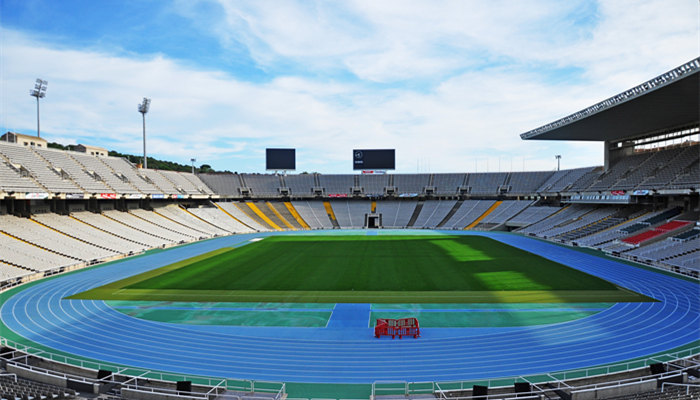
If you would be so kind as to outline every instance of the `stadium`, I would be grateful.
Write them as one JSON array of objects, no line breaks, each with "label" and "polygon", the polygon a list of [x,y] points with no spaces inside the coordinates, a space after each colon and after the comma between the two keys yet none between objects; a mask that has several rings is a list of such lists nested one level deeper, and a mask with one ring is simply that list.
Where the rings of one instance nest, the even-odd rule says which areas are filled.
[{"label": "stadium", "polygon": [[267,148],[267,173],[194,171],[188,172],[149,167],[146,152],[146,116],[151,101],[145,97],[138,110],[143,118],[143,166],[89,143],[58,150],[39,131],[39,105],[47,86],[40,78],[30,95],[37,99],[37,133],[8,131],[0,137],[0,396],[5,400],[88,399],[114,400],[369,399],[698,399],[700,388],[700,58],[695,58],[594,104],[512,138],[518,142],[593,142],[602,144],[603,165],[535,171],[515,171],[500,172],[395,173],[395,149],[353,149],[353,173],[295,173],[295,149]]}]

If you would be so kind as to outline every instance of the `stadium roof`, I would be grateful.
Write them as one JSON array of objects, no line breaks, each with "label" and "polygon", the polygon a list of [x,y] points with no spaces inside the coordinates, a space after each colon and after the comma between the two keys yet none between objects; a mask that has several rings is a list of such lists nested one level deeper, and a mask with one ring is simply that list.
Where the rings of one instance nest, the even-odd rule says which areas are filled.
[{"label": "stadium roof", "polygon": [[688,127],[700,123],[700,57],[699,57],[644,83],[578,112],[520,135],[522,139],[553,140],[602,141],[616,141],[670,129]]}]

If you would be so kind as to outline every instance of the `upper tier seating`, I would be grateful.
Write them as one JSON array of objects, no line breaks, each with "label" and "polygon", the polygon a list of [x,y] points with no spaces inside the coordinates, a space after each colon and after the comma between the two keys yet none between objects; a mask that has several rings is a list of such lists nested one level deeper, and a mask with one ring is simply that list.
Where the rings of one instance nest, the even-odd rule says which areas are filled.
[{"label": "upper tier seating", "polygon": [[253,195],[262,196],[277,196],[280,194],[279,189],[282,185],[279,175],[271,174],[241,174],[240,176],[247,187],[251,189]]},{"label": "upper tier seating", "polygon": [[34,179],[51,192],[58,193],[82,193],[82,191],[70,178],[67,174],[63,174],[56,166],[50,164],[39,155],[30,149],[14,144],[8,144],[0,142],[0,159],[6,159],[15,166],[26,169]]},{"label": "upper tier seating", "polygon": [[217,174],[200,174],[199,176],[206,185],[213,189],[214,192],[220,195],[229,196],[239,196],[242,183],[238,174],[225,173]]},{"label": "upper tier seating", "polygon": [[310,196],[313,194],[312,189],[316,186],[315,182],[315,178],[314,174],[302,174],[298,175],[288,175],[283,177],[286,187],[291,191],[291,195],[298,196]]},{"label": "upper tier seating", "polygon": [[42,192],[45,190],[39,186],[27,175],[23,175],[19,170],[14,168],[10,163],[0,158],[0,191],[11,193],[18,192]]},{"label": "upper tier seating", "polygon": [[448,173],[446,174],[435,174],[433,178],[433,183],[432,185],[435,189],[435,194],[440,195],[454,195],[459,193],[459,187],[465,187],[466,174],[462,173]]},{"label": "upper tier seating", "polygon": [[363,174],[358,176],[359,178],[359,185],[363,188],[363,192],[365,195],[376,196],[382,196],[385,192],[385,188],[389,186],[389,175],[381,175]]},{"label": "upper tier seating", "polygon": [[72,157],[73,152],[64,151],[52,149],[35,149],[36,152],[53,165],[69,174],[74,181],[88,193],[113,193],[114,191],[109,187],[95,174],[88,171]]},{"label": "upper tier seating", "polygon": [[507,178],[508,193],[515,194],[526,194],[524,195],[535,193],[544,183],[549,178],[554,175],[554,171],[541,171],[537,172],[514,172],[510,173],[508,179]]},{"label": "upper tier seating", "polygon": [[419,194],[423,193],[425,187],[429,186],[430,176],[429,174],[395,174],[393,177],[393,186],[395,187],[398,194]]},{"label": "upper tier seating", "polygon": [[355,175],[326,175],[320,174],[318,176],[319,182],[322,188],[324,188],[326,195],[339,194],[351,194],[352,187],[354,186],[354,179]]},{"label": "upper tier seating", "polygon": [[508,175],[507,173],[479,173],[477,174],[469,174],[467,180],[467,185],[470,189],[470,194],[482,194],[486,195],[491,194],[498,194],[500,188],[505,186],[505,182]]}]

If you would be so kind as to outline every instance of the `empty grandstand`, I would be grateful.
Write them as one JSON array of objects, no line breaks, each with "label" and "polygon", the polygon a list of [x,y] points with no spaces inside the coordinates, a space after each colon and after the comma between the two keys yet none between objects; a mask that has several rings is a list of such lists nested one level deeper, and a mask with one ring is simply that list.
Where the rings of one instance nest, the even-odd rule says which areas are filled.
[{"label": "empty grandstand", "polygon": [[[368,174],[311,174],[191,173],[143,169],[121,158],[0,143],[0,278],[4,290],[17,286],[31,288],[31,281],[130,256],[132,270],[118,272],[123,280],[149,267],[158,254],[175,262],[192,257],[187,246],[201,246],[199,256],[221,250],[215,240],[226,239],[227,245],[260,240],[275,235],[321,230],[332,235],[365,228],[370,236],[382,229],[397,229],[402,234],[448,235],[465,230],[536,250],[547,249],[549,257],[573,264],[583,257],[589,263],[577,266],[644,290],[663,278],[665,287],[644,292],[650,297],[660,293],[653,315],[668,313],[665,295],[671,297],[676,284],[695,288],[700,270],[699,143],[697,113],[692,120],[654,118],[645,96],[664,98],[679,96],[674,88],[698,85],[700,61],[695,60],[662,82],[651,80],[637,89],[522,135],[524,139],[592,140],[605,142],[605,165],[555,171],[468,173]],[[361,368],[352,348],[333,343],[345,328],[366,328],[367,319],[320,327],[308,336],[294,336],[305,330],[276,321],[290,336],[279,339],[267,357],[284,366],[297,351],[317,368],[333,356],[302,353],[322,340],[325,353],[337,350],[342,364],[327,363],[359,382],[372,373],[393,379],[387,368]],[[696,349],[690,340],[672,348],[653,342],[648,353],[609,360],[607,352],[587,367],[618,361],[626,362],[619,370],[632,375],[617,379],[642,391],[666,378],[654,377],[652,383],[635,381],[658,356],[675,362],[667,372],[682,383],[688,382],[688,372],[697,368]],[[121,395],[141,391],[132,398],[167,399],[174,379],[155,379],[150,370],[129,371],[129,366],[109,365],[120,379]],[[33,373],[17,372],[15,378],[2,377],[0,386],[14,398],[27,400],[70,397],[76,394],[61,385],[20,385],[15,384]],[[600,389],[591,382],[555,377],[555,369],[541,371],[535,396],[553,395],[570,399],[576,393]],[[266,347],[267,335],[259,326],[241,324],[240,331],[225,338],[237,348]],[[61,311],[63,325],[83,324],[65,309],[51,308],[35,298],[14,305],[17,310],[38,304],[37,320],[55,318],[46,314]],[[85,303],[88,323],[101,323],[100,314],[139,306],[100,302]],[[316,305],[292,312],[344,315],[360,305]],[[211,314],[230,307],[241,313],[262,306],[267,313],[287,307],[276,303],[241,307],[234,302],[223,307],[212,303]],[[207,382],[194,398],[215,398],[229,388],[225,382]],[[17,370],[46,367],[72,369],[23,354]],[[378,361],[385,349],[380,340],[358,351],[358,359]],[[207,327],[186,332],[219,351],[226,346],[211,342],[203,332],[217,334],[226,329]],[[462,387],[442,390],[431,381],[429,392],[445,398],[474,395]],[[683,316],[666,340],[677,339],[694,320],[684,312],[671,311]],[[459,342],[451,336],[454,326],[432,339],[441,357],[448,358],[442,339]],[[645,115],[645,120],[620,129],[611,120],[627,120],[630,113]],[[189,311],[191,304],[156,304],[171,313]],[[256,362],[257,352],[249,357],[227,363],[243,368]],[[687,298],[681,296],[674,307],[696,307],[691,293]],[[604,323],[584,326],[609,340]],[[284,398],[285,385],[276,381],[271,398]],[[481,274],[486,282],[513,273],[498,271]],[[414,305],[392,305],[391,312],[415,312]],[[437,359],[432,370],[458,376]],[[456,258],[471,248],[452,244],[451,255]],[[639,320],[664,333],[666,327],[656,320]],[[3,353],[14,354],[16,345],[4,338]],[[267,377],[269,362],[262,368],[249,368],[259,377]],[[605,307],[594,305],[575,312],[602,312]],[[419,374],[406,362],[397,370]],[[102,326],[131,319],[120,315]],[[634,264],[610,264],[609,256]],[[629,359],[643,359],[640,372]],[[281,377],[305,372],[288,368]],[[63,294],[52,294],[51,300],[60,305]],[[625,328],[601,318],[602,322],[614,324],[620,337]],[[618,370],[606,369],[590,375],[607,375]],[[51,370],[38,374],[54,382]],[[265,380],[249,379],[243,384],[252,386]],[[428,352],[417,358],[422,363],[433,356]],[[154,365],[167,368],[156,353]],[[99,389],[105,383],[92,379],[90,384]],[[527,312],[537,313],[540,306],[527,306]],[[605,260],[607,270],[590,260]],[[564,337],[567,346],[581,338]],[[632,306],[618,305],[638,317]],[[132,334],[127,326],[114,334]],[[323,370],[312,376],[328,379]],[[640,283],[630,277],[636,274],[643,276]],[[575,252],[574,247],[587,247],[586,252]],[[367,315],[380,312],[366,306]],[[161,320],[147,326],[169,325]],[[83,271],[99,275],[100,268]],[[478,305],[469,312],[484,313]],[[457,348],[464,353],[476,346]],[[18,361],[14,355],[4,365]],[[516,383],[523,373],[507,382]],[[216,365],[216,357],[204,360]],[[671,349],[675,357],[664,358]]]}]

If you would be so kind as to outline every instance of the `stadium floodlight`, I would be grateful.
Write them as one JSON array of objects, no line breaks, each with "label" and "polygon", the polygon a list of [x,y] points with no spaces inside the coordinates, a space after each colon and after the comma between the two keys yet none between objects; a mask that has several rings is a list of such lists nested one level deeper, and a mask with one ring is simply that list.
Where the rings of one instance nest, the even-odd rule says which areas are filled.
[{"label": "stadium floodlight", "polygon": [[560,169],[560,163],[561,155],[555,155],[555,157],[557,161],[557,171],[561,170]]},{"label": "stadium floodlight", "polygon": [[196,173],[195,172],[195,170],[194,163],[196,162],[196,158],[191,158],[190,160],[192,164],[192,174]]},{"label": "stadium floodlight", "polygon": [[47,81],[40,79],[36,79],[35,85],[34,89],[30,90],[30,96],[35,97],[37,101],[37,137],[40,137],[40,112],[39,99],[45,97],[48,83]]},{"label": "stadium floodlight", "polygon": [[138,111],[142,114],[143,120],[143,168],[147,170],[147,163],[146,142],[146,130],[145,117],[146,113],[148,113],[150,106],[151,99],[144,97],[142,103],[138,105]]}]

